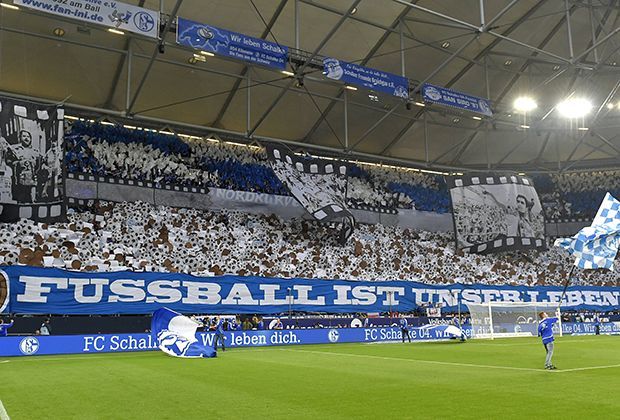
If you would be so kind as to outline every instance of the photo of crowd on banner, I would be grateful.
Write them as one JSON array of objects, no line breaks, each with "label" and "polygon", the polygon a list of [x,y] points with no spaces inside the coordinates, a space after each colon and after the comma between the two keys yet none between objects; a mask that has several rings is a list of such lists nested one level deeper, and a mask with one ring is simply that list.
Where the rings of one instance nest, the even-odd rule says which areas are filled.
[{"label": "photo of crowd on banner", "polygon": [[[514,183],[499,184],[484,184],[456,186],[450,190],[453,204],[453,211],[455,227],[455,235],[458,248],[465,248],[480,244],[492,244],[499,239],[518,238],[530,238],[533,244],[536,239],[544,239],[545,225],[543,210],[534,186]],[[523,241],[514,241],[516,247],[523,245]]]}]

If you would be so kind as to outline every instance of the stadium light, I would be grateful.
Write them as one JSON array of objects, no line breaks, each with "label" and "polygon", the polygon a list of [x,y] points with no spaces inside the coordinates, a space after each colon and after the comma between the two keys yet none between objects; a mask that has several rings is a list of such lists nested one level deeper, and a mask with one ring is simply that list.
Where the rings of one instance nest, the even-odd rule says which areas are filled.
[{"label": "stadium light", "polygon": [[612,109],[614,108],[614,104],[610,102],[608,104],[607,102],[607,106],[606,104],[607,109]]},{"label": "stadium light", "polygon": [[119,35],[125,35],[125,33],[124,32],[113,28],[109,28],[108,31],[108,32],[113,33]]},{"label": "stadium light", "polygon": [[556,108],[561,115],[567,118],[578,118],[583,117],[589,113],[592,108],[591,102],[584,98],[569,98],[559,103]]},{"label": "stadium light", "polygon": [[525,112],[529,112],[537,108],[537,104],[535,100],[533,98],[525,96],[520,96],[522,97],[518,97],[514,102],[513,105],[516,111]]}]

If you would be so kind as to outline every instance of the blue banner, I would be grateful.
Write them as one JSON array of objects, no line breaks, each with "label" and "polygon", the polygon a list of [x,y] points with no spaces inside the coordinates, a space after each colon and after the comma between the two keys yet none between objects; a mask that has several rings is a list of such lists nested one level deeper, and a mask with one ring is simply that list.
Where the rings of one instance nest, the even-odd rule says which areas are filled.
[{"label": "blue banner", "polygon": [[349,84],[361,86],[369,89],[383,92],[405,99],[409,98],[409,86],[407,78],[393,74],[347,62],[328,57],[323,60],[324,72],[327,78],[340,81]]},{"label": "blue banner", "polygon": [[[67,354],[125,352],[158,350],[158,342],[149,333],[138,333],[134,334],[112,334],[61,336],[20,336],[0,338],[0,357],[7,356]],[[396,341],[401,340],[401,329],[393,327],[382,328],[357,328],[292,330],[224,331],[226,348],[245,347],[257,347],[287,345]],[[448,339],[452,337],[438,328],[410,328],[410,336],[412,340],[431,340]],[[214,346],[215,334],[211,332],[196,332],[197,343],[208,349]],[[468,337],[470,332],[466,330]]]},{"label": "blue banner", "polygon": [[[103,273],[70,271],[61,269],[23,266],[0,266],[0,312],[24,314],[152,314],[157,308],[166,307],[181,313],[222,314],[238,314],[249,313],[274,314],[295,311],[332,313],[382,312],[390,311],[409,312],[422,304],[439,304],[446,310],[455,311],[460,303],[461,311],[467,311],[466,303],[509,302],[535,302],[557,304],[562,294],[562,287],[547,286],[529,287],[524,286],[468,285],[455,284],[445,285],[433,285],[409,281],[360,281],[309,279],[283,279],[232,275],[202,278],[186,274],[120,271]],[[567,291],[561,306],[566,309],[585,309],[603,311],[619,309],[620,287],[570,286]]]},{"label": "blue banner", "polygon": [[438,86],[433,85],[428,83],[423,85],[422,90],[422,95],[424,100],[430,102],[438,104],[457,108],[491,117],[493,113],[488,99],[481,98]]},{"label": "blue banner", "polygon": [[177,24],[177,43],[185,46],[219,55],[241,60],[251,63],[285,70],[288,60],[288,47],[238,33],[229,31],[209,25],[192,21],[179,17]]},{"label": "blue banner", "polygon": [[[0,337],[0,357],[65,354],[84,354],[147,351],[159,350],[156,341],[149,333],[138,333],[134,334],[114,334],[55,336],[18,336]],[[400,328],[392,327],[382,327],[380,328],[346,328],[293,330],[230,331],[224,332],[226,348],[247,347],[258,347],[288,345],[400,341],[402,337]],[[440,329],[424,327],[409,328],[411,341],[436,340],[444,340],[453,338]],[[594,334],[595,328],[594,323],[562,323],[563,334],[570,335]],[[214,347],[214,333],[199,332],[195,335],[200,344],[206,347]],[[600,334],[620,334],[620,323],[616,322],[601,323]],[[471,337],[471,328],[466,326],[463,331],[467,337]]]}]

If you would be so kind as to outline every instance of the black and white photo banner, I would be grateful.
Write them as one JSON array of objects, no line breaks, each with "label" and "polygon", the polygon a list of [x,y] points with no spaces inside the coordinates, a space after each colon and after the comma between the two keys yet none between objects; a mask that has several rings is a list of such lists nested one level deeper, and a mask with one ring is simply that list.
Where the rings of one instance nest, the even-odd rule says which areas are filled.
[{"label": "black and white photo banner", "polygon": [[289,150],[272,146],[267,146],[267,152],[271,167],[280,180],[290,192],[293,197],[318,221],[332,221],[346,217],[353,217],[347,205],[346,195],[347,191],[347,164],[340,162],[318,159],[309,159],[295,155]]},{"label": "black and white photo banner", "polygon": [[42,221],[51,221],[65,216],[62,192],[63,127],[64,109],[59,107],[4,98],[0,98],[0,221],[5,222],[15,221],[21,218],[29,218]]},{"label": "black and white photo banner", "polygon": [[545,249],[545,223],[541,204],[533,183],[529,178],[515,175],[479,174],[463,175],[446,178],[452,201],[452,211],[454,219],[455,238],[457,247],[465,252],[486,253],[524,249]]}]

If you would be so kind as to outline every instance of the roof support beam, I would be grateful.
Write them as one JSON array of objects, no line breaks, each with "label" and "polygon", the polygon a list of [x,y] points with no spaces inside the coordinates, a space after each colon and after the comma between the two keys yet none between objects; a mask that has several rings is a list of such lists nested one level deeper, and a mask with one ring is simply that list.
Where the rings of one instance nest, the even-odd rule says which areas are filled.
[{"label": "roof support beam", "polygon": [[592,51],[603,44],[609,40],[619,32],[620,32],[620,26],[619,28],[615,28],[614,30],[604,37],[595,42],[592,46],[588,48],[576,57],[573,59],[573,63],[577,63],[580,59],[585,57],[586,56]]},{"label": "roof support beam", "polygon": [[[607,104],[614,96],[620,87],[620,80],[618,80],[603,102],[599,107],[590,124],[592,126],[596,123],[600,115],[600,114]],[[570,161],[578,149],[585,140],[587,133],[584,133],[581,138],[574,147],[566,160],[567,162]]]},{"label": "roof support beam", "polygon": [[[226,135],[241,139],[247,139],[245,133],[229,130],[193,124],[177,122],[159,118],[137,115],[129,117],[120,111],[80,105],[66,102],[65,105],[68,114],[72,110],[79,113],[90,114],[107,115],[133,121],[141,121],[147,123],[151,123],[160,124],[169,128],[175,127],[181,131],[184,129],[196,134],[209,135],[214,133]],[[349,157],[367,159],[371,161],[398,164],[413,167],[419,167],[426,166],[424,162],[412,160],[396,158],[388,158],[374,154],[359,152],[351,152]],[[6,91],[0,91],[0,95],[37,102],[52,104],[58,104],[57,100],[20,94]],[[297,147],[308,147],[305,143],[285,139],[275,138],[264,136],[255,136],[254,139],[261,141],[282,143]],[[326,146],[313,145],[312,149],[340,155],[343,151],[340,149]],[[441,165],[433,167],[438,170],[449,170],[462,171],[466,168],[458,167],[449,167]]]},{"label": "roof support beam", "polygon": [[[530,9],[508,28],[502,33],[506,36],[516,29],[519,25],[533,14],[544,4],[546,0],[540,0],[534,5]],[[411,120],[388,145],[381,153],[382,154],[387,153],[389,149],[398,143],[415,123],[415,120]],[[446,85],[446,87],[450,87],[454,84],[473,67],[473,63],[469,61]],[[479,53],[475,56],[474,61],[480,60],[500,42],[500,40],[496,38]],[[418,117],[420,113],[417,114],[416,117]],[[483,124],[479,124],[480,127]]]},{"label": "roof support beam", "polygon": [[620,156],[620,149],[612,144],[610,140],[606,138],[599,133],[595,131],[594,130],[593,134],[606,144],[606,145],[612,149]]},{"label": "roof support beam", "polygon": [[478,31],[481,29],[475,25],[461,20],[438,12],[431,9],[426,8],[413,3],[410,3],[404,0],[392,0],[395,2],[413,9],[419,10],[432,15],[440,18],[454,23],[463,27],[464,28]]},{"label": "roof support beam", "polygon": [[454,163],[458,162],[463,153],[464,153],[469,146],[474,140],[480,132],[479,131],[475,131],[467,140],[462,146],[455,156],[452,160],[451,162]]},{"label": "roof support beam", "polygon": [[[128,52],[121,57],[114,73],[108,96],[103,105],[104,109],[110,107],[113,100],[114,93],[118,87],[120,80],[121,74],[128,56],[130,53],[130,47],[132,40],[131,35],[125,42],[124,50]],[[146,0],[139,0],[138,7],[143,7]]]},{"label": "roof support beam", "polygon": [[161,38],[155,47],[152,54],[151,58],[149,62],[142,78],[130,103],[128,109],[127,107],[126,112],[129,116],[133,108],[146,81],[157,56],[160,52],[160,49],[164,46],[165,42],[165,38],[172,24],[172,22],[176,17],[183,0],[177,0],[165,25],[163,31],[161,31]]},{"label": "roof support beam", "polygon": [[[238,78],[234,83],[229,94],[223,104],[214,121],[208,125],[219,127],[221,125],[221,121],[228,109],[238,89],[242,82],[243,78]],[[265,29],[261,35],[261,39],[266,39],[282,12],[288,1],[289,0],[281,0],[278,6]],[[241,77],[245,77],[249,70],[249,66],[245,65],[240,74]]]},{"label": "roof support beam", "polygon": [[566,63],[572,63],[570,59],[565,58],[514,39],[502,34],[490,30],[488,25],[479,27],[475,25],[435,11],[418,5],[409,3],[404,0],[391,0],[400,4],[406,5],[411,8],[419,10],[463,26],[463,27],[471,29],[478,32],[487,33],[497,38],[523,47],[554,58]]},{"label": "roof support beam", "polygon": [[469,141],[475,136],[476,132],[466,136],[456,144],[450,147],[445,151],[434,159],[435,160],[432,160],[430,164],[433,165],[435,164],[445,156],[446,156],[464,144]]},{"label": "roof support beam", "polygon": [[513,146],[496,164],[496,166],[499,166],[511,155],[520,147],[530,138],[529,133],[526,133],[526,134],[523,139]]},{"label": "roof support beam", "polygon": [[535,163],[539,163],[544,152],[548,144],[552,133],[547,133],[544,140],[542,145],[535,159],[534,160]]},{"label": "roof support beam", "polygon": [[[423,85],[431,79],[448,65],[451,61],[474,41],[478,38],[477,32],[470,40],[465,43],[449,57],[432,71],[424,80],[420,82],[418,86],[415,89],[414,93],[419,92]],[[393,139],[379,154],[384,154],[395,144],[401,139],[403,134],[402,129],[398,136]],[[417,119],[425,112],[422,110],[420,110],[416,116]]]},{"label": "roof support beam", "polygon": [[516,5],[519,0],[512,0],[509,4],[504,7],[498,14],[485,24],[483,22],[483,27],[490,28],[506,13],[515,5]]},{"label": "roof support beam", "polygon": [[386,119],[404,103],[400,102],[395,105],[377,121],[368,129],[364,132],[356,142],[352,145],[350,149],[353,150],[373,131]]},{"label": "roof support beam", "polygon": [[[308,60],[299,68],[295,72],[297,76],[303,76],[303,72],[305,69],[312,61],[345,21],[361,1],[362,0],[355,0],[350,7],[323,39],[319,45],[315,49]],[[295,83],[296,79],[292,78],[287,84],[286,86],[259,119],[247,135],[251,137],[265,120],[292,86]]]},{"label": "roof support beam", "polygon": [[[384,33],[379,39],[360,63],[360,65],[365,66],[368,62],[385,42],[391,33],[396,31],[401,24],[402,19],[409,11],[408,9],[404,9],[395,20],[389,28],[386,28]],[[336,101],[331,101],[326,107],[320,116],[303,138],[306,142],[312,143],[310,140],[313,135],[336,104]],[[344,93],[345,88],[341,88],[336,98],[341,98]],[[404,32],[402,36],[406,36]],[[399,34],[403,32],[399,32]]]}]

